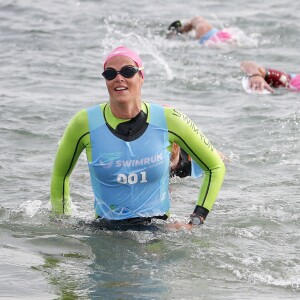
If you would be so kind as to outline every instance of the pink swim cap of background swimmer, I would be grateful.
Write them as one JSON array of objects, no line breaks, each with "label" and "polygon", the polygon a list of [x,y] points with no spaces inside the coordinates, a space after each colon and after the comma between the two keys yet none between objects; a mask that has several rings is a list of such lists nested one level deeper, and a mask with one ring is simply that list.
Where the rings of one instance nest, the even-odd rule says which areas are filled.
[{"label": "pink swim cap of background swimmer", "polygon": [[[111,51],[107,56],[104,63],[104,70],[106,65],[106,64],[108,61],[110,59],[117,56],[125,56],[131,58],[139,68],[142,67],[142,61],[138,54],[132,50],[126,47],[122,46],[120,46]],[[142,78],[144,78],[144,72],[143,70],[139,71],[141,72]]]},{"label": "pink swim cap of background swimmer", "polygon": [[297,75],[291,79],[290,84],[290,88],[295,90],[300,91],[300,74],[298,75]]}]

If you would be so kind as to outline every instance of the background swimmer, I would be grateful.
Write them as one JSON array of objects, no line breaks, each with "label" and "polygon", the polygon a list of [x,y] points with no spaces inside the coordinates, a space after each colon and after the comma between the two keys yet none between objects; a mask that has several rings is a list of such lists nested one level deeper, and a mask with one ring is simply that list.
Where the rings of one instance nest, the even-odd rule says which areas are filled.
[{"label": "background swimmer", "polygon": [[177,34],[185,34],[194,30],[195,32],[195,39],[202,45],[209,41],[217,43],[222,42],[228,41],[232,38],[231,34],[225,30],[219,30],[211,25],[208,21],[201,16],[196,16],[184,24],[180,20],[174,21],[168,28],[167,37],[171,37]]},{"label": "background swimmer", "polygon": [[240,66],[242,70],[249,79],[249,86],[252,90],[257,91],[262,91],[265,89],[270,92],[274,94],[274,88],[285,88],[289,89],[293,91],[300,91],[300,74],[294,74],[288,73],[281,71],[275,69],[267,68],[253,61],[242,61]]}]

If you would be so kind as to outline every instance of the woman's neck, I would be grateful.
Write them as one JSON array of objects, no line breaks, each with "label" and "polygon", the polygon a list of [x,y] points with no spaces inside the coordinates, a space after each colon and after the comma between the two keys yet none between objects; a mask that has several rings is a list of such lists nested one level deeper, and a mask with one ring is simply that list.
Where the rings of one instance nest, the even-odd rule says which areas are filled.
[{"label": "woman's neck", "polygon": [[110,103],[109,102],[106,106],[106,107],[104,110],[104,115],[106,120],[112,128],[116,128],[117,125],[124,122],[128,121],[136,117],[141,111],[142,109],[147,115],[147,107],[145,103],[141,103],[141,108],[133,113],[133,110],[131,114],[127,114],[123,112],[117,113],[114,111],[113,110]]},{"label": "woman's neck", "polygon": [[124,105],[120,104],[116,106],[117,105],[114,105],[110,104],[110,109],[112,113],[114,116],[115,117],[119,119],[131,119],[135,117],[141,110],[141,101],[139,104],[135,103],[131,105],[125,104]]}]

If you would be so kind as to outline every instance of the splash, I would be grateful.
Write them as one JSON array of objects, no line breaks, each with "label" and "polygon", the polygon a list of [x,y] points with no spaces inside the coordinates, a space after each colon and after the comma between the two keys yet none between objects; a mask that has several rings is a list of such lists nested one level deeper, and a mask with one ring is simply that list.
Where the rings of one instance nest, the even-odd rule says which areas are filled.
[{"label": "splash", "polygon": [[[123,29],[120,30],[111,24],[111,18],[104,21],[108,32],[102,42],[105,52],[108,52],[112,49],[121,45],[134,49],[142,57],[145,68],[145,72],[147,72],[147,66],[144,61],[151,61],[153,66],[158,66],[163,69],[166,75],[166,79],[170,81],[174,79],[174,73],[168,64],[165,58],[155,45],[155,42],[153,42],[157,37],[152,35],[150,30],[146,36],[139,34],[138,31],[132,32],[124,33]],[[131,26],[138,25],[131,21],[130,22]],[[161,36],[157,38],[161,41]]]},{"label": "splash", "polygon": [[19,210],[24,211],[27,216],[32,217],[39,213],[43,207],[43,205],[42,201],[39,200],[35,200],[31,201],[32,200],[27,200],[27,201],[20,204],[19,205]]}]

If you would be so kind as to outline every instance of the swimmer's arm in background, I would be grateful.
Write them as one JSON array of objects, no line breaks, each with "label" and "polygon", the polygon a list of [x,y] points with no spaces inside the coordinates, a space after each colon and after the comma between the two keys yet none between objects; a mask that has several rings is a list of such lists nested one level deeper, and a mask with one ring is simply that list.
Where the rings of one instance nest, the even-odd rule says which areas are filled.
[{"label": "swimmer's arm in background", "polygon": [[271,92],[272,93],[274,93],[274,91],[271,87],[266,81],[265,79],[267,74],[267,71],[265,67],[258,64],[252,61],[243,61],[240,66],[242,71],[248,76],[249,80],[249,87],[253,90],[263,91],[265,89]]},{"label": "swimmer's arm in background", "polygon": [[52,213],[70,215],[71,213],[71,203],[69,187],[69,182],[70,176],[75,166],[80,155],[85,148],[88,147],[90,139],[87,114],[86,110],[82,110],[74,116],[70,121],[59,144],[54,163],[51,180],[51,190],[50,194],[52,209]]},{"label": "swimmer's arm in background", "polygon": [[225,174],[225,166],[222,159],[216,150],[205,136],[188,117],[176,110],[171,108],[165,108],[165,115],[166,115],[169,133],[169,139],[171,143],[175,142],[187,153],[191,156],[194,161],[200,166],[204,173],[196,205],[197,214],[199,214],[205,219],[214,204],[223,182]]}]

